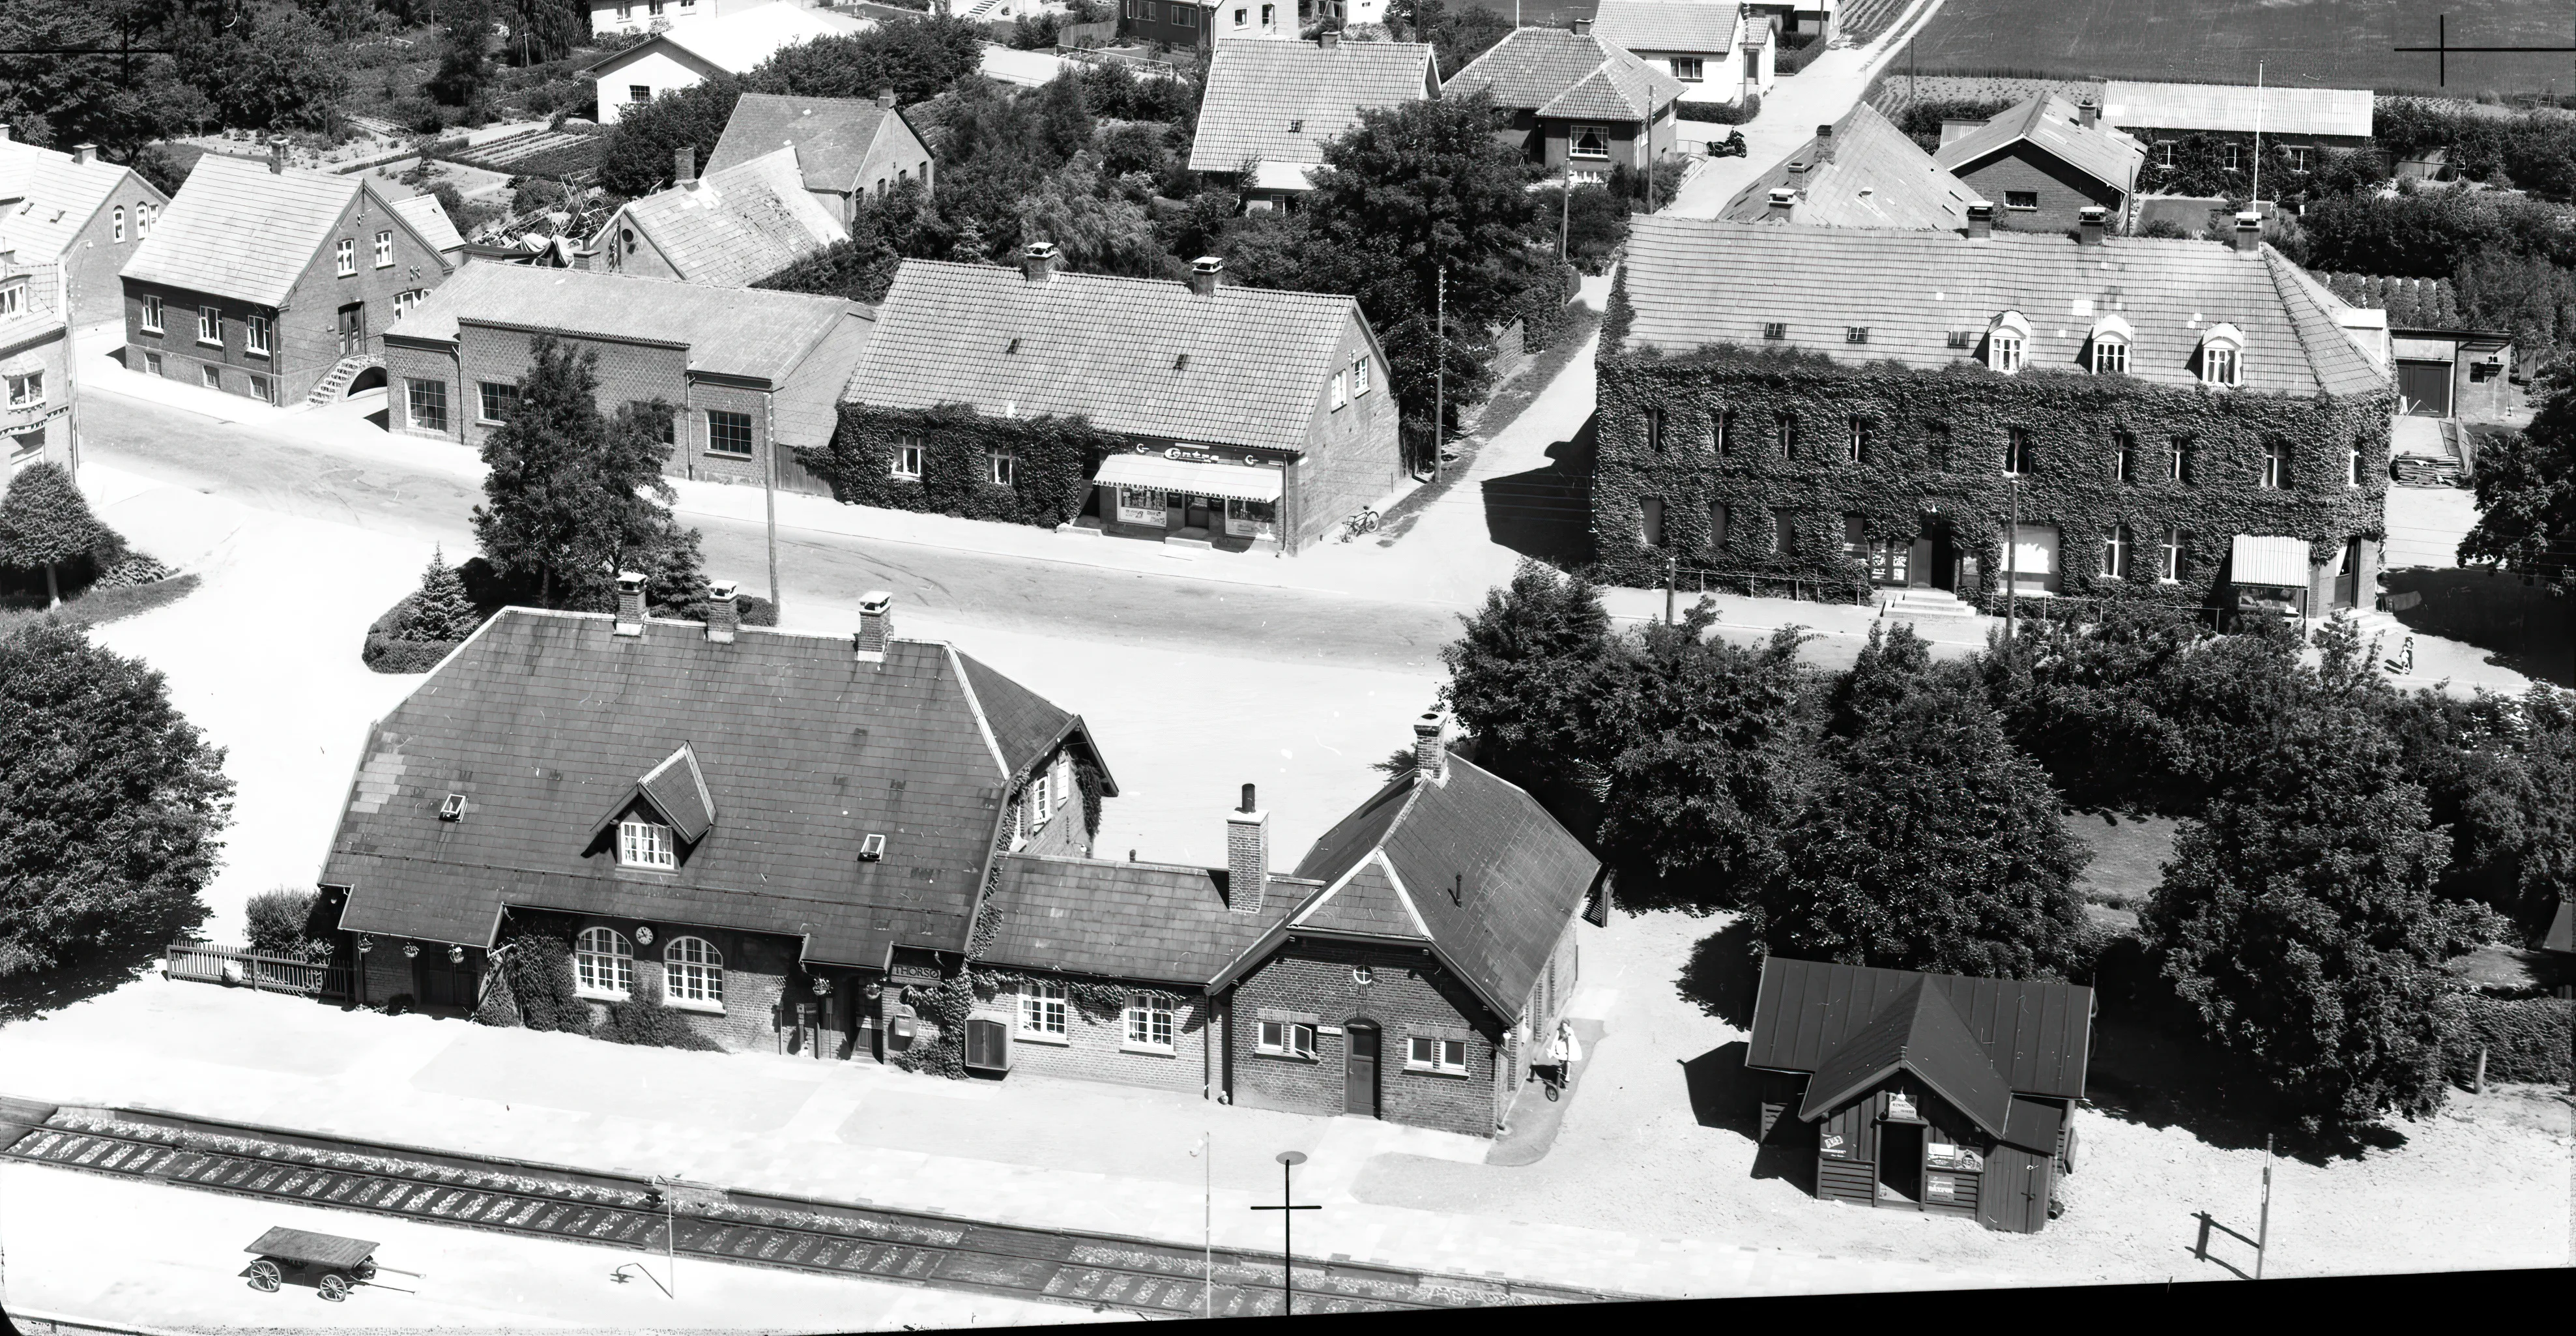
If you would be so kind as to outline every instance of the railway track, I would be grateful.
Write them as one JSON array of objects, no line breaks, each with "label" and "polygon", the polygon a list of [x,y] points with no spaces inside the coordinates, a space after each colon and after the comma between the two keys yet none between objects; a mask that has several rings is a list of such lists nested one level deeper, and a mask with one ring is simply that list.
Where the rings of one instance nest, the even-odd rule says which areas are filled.
[{"label": "railway track", "polygon": [[[1283,1270],[1279,1254],[1216,1249],[1210,1271],[1198,1249],[1147,1240],[974,1221],[934,1214],[724,1190],[665,1192],[648,1179],[373,1144],[133,1110],[65,1108],[0,1099],[0,1158],[253,1198],[373,1213],[437,1224],[796,1271],[1001,1294],[1169,1317],[1198,1316],[1209,1302],[1219,1316],[1264,1316],[1283,1312]],[[1609,1301],[1631,1296],[1485,1277],[1415,1272],[1342,1260],[1296,1259],[1295,1312],[1317,1314]]]}]

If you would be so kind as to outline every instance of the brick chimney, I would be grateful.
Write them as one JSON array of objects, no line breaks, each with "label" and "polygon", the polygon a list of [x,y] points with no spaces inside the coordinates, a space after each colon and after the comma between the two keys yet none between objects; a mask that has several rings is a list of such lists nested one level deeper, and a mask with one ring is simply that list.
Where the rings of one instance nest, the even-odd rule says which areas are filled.
[{"label": "brick chimney", "polygon": [[854,638],[855,659],[861,662],[883,662],[891,637],[891,593],[886,591],[871,591],[863,596],[860,606],[860,626]]},{"label": "brick chimney", "polygon": [[1819,166],[1829,163],[1833,160],[1834,142],[1834,127],[1830,124],[1821,124],[1817,127],[1812,156],[1813,162]]},{"label": "brick chimney", "polygon": [[1413,726],[1415,737],[1415,758],[1418,771],[1433,783],[1445,783],[1447,768],[1447,752],[1444,738],[1449,714],[1437,703],[1416,719]]},{"label": "brick chimney", "polygon": [[616,577],[617,602],[613,631],[617,636],[641,636],[646,618],[646,575],[622,570]]},{"label": "brick chimney", "polygon": [[1326,30],[1318,35],[1319,48],[1325,50],[1332,50],[1338,47],[1341,34],[1338,30]]},{"label": "brick chimney", "polygon": [[1028,282],[1041,283],[1049,281],[1059,259],[1059,251],[1054,243],[1047,241],[1034,241],[1027,244],[1022,254],[1021,265],[1024,277]]},{"label": "brick chimney", "polygon": [[681,146],[674,150],[673,172],[675,185],[693,185],[697,179],[695,152],[693,146]]},{"label": "brick chimney", "polygon": [[1228,907],[1235,912],[1253,914],[1261,912],[1268,878],[1267,814],[1256,807],[1254,784],[1243,784],[1240,809],[1227,814]]},{"label": "brick chimney", "polygon": [[1574,18],[1571,23],[1571,29],[1574,34],[1580,36],[1589,36],[1592,29],[1592,18]]},{"label": "brick chimney", "polygon": [[1193,293],[1202,297],[1213,296],[1219,287],[1224,268],[1223,257],[1211,255],[1199,257],[1192,264],[1189,283]]},{"label": "brick chimney", "polygon": [[713,643],[731,643],[735,641],[740,624],[736,582],[720,581],[709,584],[706,609],[706,638]]},{"label": "brick chimney", "polygon": [[1766,221],[1789,222],[1799,193],[1795,189],[1783,186],[1772,189],[1769,193],[1769,206]]},{"label": "brick chimney", "polygon": [[283,174],[287,164],[290,141],[287,137],[280,135],[271,137],[268,142],[269,152],[269,170],[274,174]]},{"label": "brick chimney", "polygon": [[2089,205],[2079,209],[2078,243],[2083,246],[2096,247],[2104,243],[2107,225],[2107,208],[2097,205]]},{"label": "brick chimney", "polygon": [[1803,159],[1791,161],[1787,166],[1787,171],[1793,182],[1801,182],[1810,169],[1810,163]]},{"label": "brick chimney", "polygon": [[876,96],[876,105],[883,109],[894,109],[897,105],[896,91],[890,88],[880,90]]},{"label": "brick chimney", "polygon": [[2091,97],[2085,97],[2078,102],[2079,123],[2086,128],[2096,127],[2099,119],[2099,103]]},{"label": "brick chimney", "polygon": [[1966,235],[1970,239],[1985,239],[1991,235],[1994,218],[1994,206],[1989,202],[1981,199],[1968,202],[1966,209],[1968,222]]},{"label": "brick chimney", "polygon": [[2250,209],[2235,214],[2233,237],[2234,247],[2237,251],[2251,253],[2259,251],[2261,242],[2261,219],[2259,213]]},{"label": "brick chimney", "polygon": [[75,162],[81,164],[88,164],[96,162],[99,148],[95,143],[83,143],[73,146],[72,155]]}]

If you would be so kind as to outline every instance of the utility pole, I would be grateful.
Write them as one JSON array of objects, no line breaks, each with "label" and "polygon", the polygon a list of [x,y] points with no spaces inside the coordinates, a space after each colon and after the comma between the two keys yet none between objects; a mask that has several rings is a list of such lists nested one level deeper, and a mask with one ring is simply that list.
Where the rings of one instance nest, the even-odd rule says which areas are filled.
[{"label": "utility pole", "polygon": [[1560,263],[1569,262],[1570,197],[1573,186],[1569,141],[1569,155],[1565,168],[1561,189],[1559,256]]},{"label": "utility pole", "polygon": [[1444,476],[1443,457],[1445,446],[1445,390],[1446,346],[1445,311],[1445,263],[1437,269],[1435,302],[1436,344],[1434,447],[1434,483],[1440,482]]},{"label": "utility pole", "polygon": [[768,579],[773,625],[783,624],[783,607],[780,591],[778,565],[775,472],[777,444],[773,437],[764,453],[764,486]]},{"label": "utility pole", "polygon": [[1667,576],[1665,588],[1665,599],[1664,618],[1667,625],[1675,624],[1675,605],[1677,578],[1677,555],[1667,555]]},{"label": "utility pole", "polygon": [[2267,1133],[2266,1142],[2265,1161],[2262,1175],[2263,1193],[2258,1222],[2257,1253],[2254,1278],[2259,1281],[2262,1277],[2268,1241],[2268,1219],[2273,1173],[2273,1136]]},{"label": "utility pole", "polygon": [[1213,1320],[1212,1216],[1212,1133],[1203,1132],[1198,1154],[1203,1159],[1203,1317]]},{"label": "utility pole", "polygon": [[1275,1158],[1283,1167],[1283,1200],[1279,1206],[1256,1205],[1249,1208],[1258,1211],[1280,1210],[1283,1221],[1283,1315],[1293,1315],[1293,1212],[1300,1210],[1319,1210],[1321,1205],[1293,1205],[1290,1178],[1294,1167],[1308,1159],[1302,1152],[1292,1150],[1279,1153]]},{"label": "utility pole", "polygon": [[2010,481],[2011,503],[2011,518],[2005,541],[2007,564],[2006,596],[2007,606],[2007,644],[2017,635],[2017,541],[2019,521],[2018,490],[2019,481],[2017,473]]}]

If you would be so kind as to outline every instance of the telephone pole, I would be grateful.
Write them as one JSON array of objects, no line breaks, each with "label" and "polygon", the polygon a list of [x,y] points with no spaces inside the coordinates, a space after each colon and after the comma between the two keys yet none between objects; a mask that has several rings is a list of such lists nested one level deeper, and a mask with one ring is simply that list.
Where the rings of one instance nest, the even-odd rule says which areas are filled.
[{"label": "telephone pole", "polygon": [[1439,483],[1444,477],[1443,457],[1445,446],[1445,379],[1446,357],[1445,298],[1445,263],[1437,270],[1435,299],[1436,347],[1434,445],[1434,483]]}]

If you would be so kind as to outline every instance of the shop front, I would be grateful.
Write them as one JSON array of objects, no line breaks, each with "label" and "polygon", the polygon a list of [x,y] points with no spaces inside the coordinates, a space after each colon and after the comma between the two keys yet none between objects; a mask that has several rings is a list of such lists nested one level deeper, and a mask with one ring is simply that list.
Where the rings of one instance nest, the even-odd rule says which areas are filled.
[{"label": "shop front", "polygon": [[2307,615],[2310,599],[2310,553],[2307,541],[2287,536],[2237,535],[2232,539],[2228,583],[2231,594],[2228,605],[2240,623],[2265,616],[2295,621]]},{"label": "shop front", "polygon": [[1177,446],[1142,446],[1106,457],[1093,479],[1102,529],[1112,534],[1241,550],[1280,546],[1286,475],[1281,462],[1250,453],[1227,453]]}]

